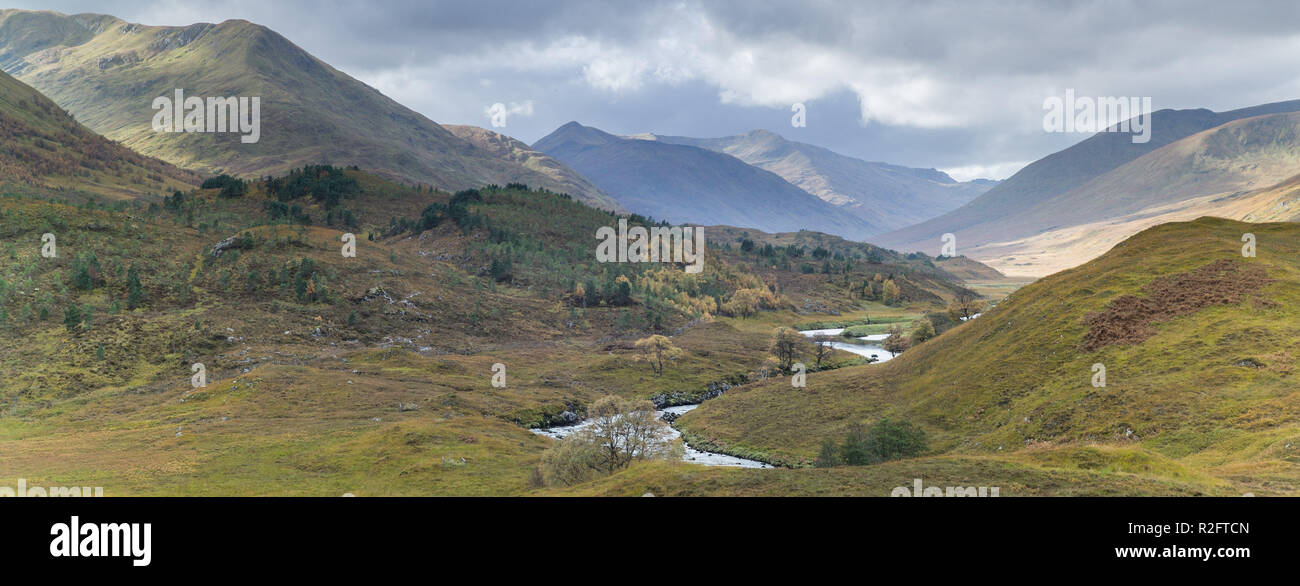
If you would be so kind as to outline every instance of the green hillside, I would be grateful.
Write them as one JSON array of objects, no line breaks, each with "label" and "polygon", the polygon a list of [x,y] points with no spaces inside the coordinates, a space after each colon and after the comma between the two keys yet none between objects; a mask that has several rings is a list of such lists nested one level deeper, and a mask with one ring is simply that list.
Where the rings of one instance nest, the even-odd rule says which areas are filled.
[{"label": "green hillside", "polygon": [[[529,480],[542,454],[555,442],[527,430],[611,394],[645,398],[664,392],[699,397],[711,382],[744,380],[765,361],[774,327],[833,316],[805,310],[805,299],[845,317],[920,314],[960,289],[924,257],[902,257],[884,250],[870,258],[843,248],[830,273],[802,271],[813,250],[794,245],[766,255],[725,242],[712,244],[700,275],[665,266],[594,262],[595,228],[613,225],[618,217],[560,195],[516,185],[450,193],[400,185],[355,169],[315,166],[259,182],[217,178],[160,202],[130,201],[78,205],[31,197],[0,198],[0,394],[0,475],[44,483],[102,484],[108,494],[217,495],[339,495],[520,494],[547,490]],[[640,360],[632,341],[652,333],[668,335],[684,353],[656,378]],[[858,286],[879,271],[894,277],[901,294],[888,305],[862,298]],[[729,308],[740,290],[752,291],[759,305],[742,316]],[[41,233],[58,235],[58,257],[40,257]],[[491,386],[492,366],[499,362],[508,367],[508,386]],[[341,256],[343,233],[357,235],[357,257]],[[827,360],[828,369],[861,361],[843,351]],[[206,367],[207,387],[191,387],[195,362]]]},{"label": "green hillside", "polygon": [[197,176],[158,160],[143,156],[85,129],[72,117],[38,92],[10,76],[0,72],[0,189],[42,189],[49,193],[65,192],[63,196],[92,195],[115,199],[145,196],[161,196],[179,188],[187,188],[197,183]]},{"label": "green hillside", "polygon": [[[1254,224],[1207,218],[1192,222],[1165,224],[1138,234],[1096,260],[1024,287],[981,317],[914,348],[886,364],[842,369],[810,376],[806,391],[775,383],[749,386],[710,402],[679,420],[689,433],[723,448],[789,462],[811,464],[825,438],[840,439],[851,423],[889,418],[913,422],[930,434],[929,454],[993,457],[1045,467],[1115,472],[1191,482],[1210,492],[1292,494],[1300,490],[1300,403],[1292,370],[1299,351],[1300,227],[1292,223]],[[1249,231],[1259,239],[1258,258],[1242,258],[1242,235]],[[1106,386],[1092,386],[1095,363],[1106,366]]]}]

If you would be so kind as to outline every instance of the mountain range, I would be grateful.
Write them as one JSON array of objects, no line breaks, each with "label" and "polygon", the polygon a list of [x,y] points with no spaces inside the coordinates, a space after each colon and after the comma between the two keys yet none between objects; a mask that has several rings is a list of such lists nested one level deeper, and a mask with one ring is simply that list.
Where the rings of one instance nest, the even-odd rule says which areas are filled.
[{"label": "mountain range", "polygon": [[662,142],[694,146],[732,155],[747,163],[775,173],[790,183],[866,222],[877,232],[886,232],[911,225],[958,208],[993,187],[998,182],[982,179],[959,183],[937,169],[919,169],[878,162],[870,162],[840,154],[822,147],[788,140],[769,130],[755,130],[741,135],[707,139],[649,134],[632,137]]},{"label": "mountain range", "polygon": [[551,156],[579,172],[634,212],[675,223],[721,224],[750,227],[769,232],[786,232],[809,229],[860,240],[877,230],[874,226],[795,186],[776,174],[749,164],[733,156],[697,147],[618,136],[571,121],[533,144],[531,148]]},{"label": "mountain range", "polygon": [[[507,158],[458,135],[323,62],[270,29],[240,19],[178,27],[136,25],[108,15],[71,14],[0,9],[0,67],[52,99],[90,129],[143,154],[200,172],[258,176],[280,174],[305,164],[357,165],[394,180],[451,190],[515,182],[567,193],[580,201],[613,208],[612,202],[590,183],[567,168],[526,152]],[[156,97],[171,96],[178,87],[190,96],[261,98],[261,141],[244,145],[234,133],[155,133],[150,105]]]},{"label": "mountain range", "polygon": [[1144,144],[1132,143],[1127,133],[1103,132],[1035,162],[962,207],[919,224],[877,236],[879,244],[903,250],[938,251],[943,233],[955,234],[959,252],[991,264],[1008,274],[1038,277],[1079,264],[1103,252],[1122,239],[1152,225],[1210,215],[1241,219],[1290,219],[1275,208],[1280,203],[1260,193],[1300,173],[1299,101],[1289,101],[1218,113],[1207,110],[1160,110],[1151,115],[1152,140]]}]

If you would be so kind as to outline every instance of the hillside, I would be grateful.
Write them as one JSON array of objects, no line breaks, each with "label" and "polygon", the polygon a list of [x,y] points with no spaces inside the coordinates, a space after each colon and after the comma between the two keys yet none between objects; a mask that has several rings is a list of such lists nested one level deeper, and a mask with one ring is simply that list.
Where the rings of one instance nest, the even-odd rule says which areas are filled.
[{"label": "hillside", "polygon": [[750,165],[732,156],[696,147],[620,137],[570,121],[534,144],[532,148],[552,156],[581,173],[633,212],[676,223],[722,224],[747,227],[770,232],[787,232],[807,229],[859,240],[878,230],[867,222],[848,214],[789,183],[776,174]]},{"label": "hillside", "polygon": [[480,127],[463,125],[443,125],[449,132],[500,159],[514,162],[530,170],[543,174],[550,179],[560,193],[566,193],[594,207],[617,212],[627,212],[620,204],[585,178],[548,155],[535,151],[522,142],[507,136]]},{"label": "hillside", "polygon": [[[1095,260],[1028,285],[985,314],[880,365],[844,368],[808,378],[807,391],[793,391],[781,382],[753,385],[727,394],[682,417],[678,423],[697,439],[731,450],[789,462],[812,462],[823,439],[839,440],[850,423],[888,418],[916,423],[930,434],[929,456],[915,460],[917,467],[935,457],[981,457],[1051,469],[1081,470],[1188,482],[1207,493],[1297,494],[1300,490],[1300,389],[1294,377],[1300,297],[1300,225],[1285,223],[1253,224],[1204,217],[1192,222],[1166,224],[1141,232]],[[1241,235],[1252,231],[1261,242],[1256,259],[1241,257]],[[1094,364],[1105,365],[1105,387],[1093,386]],[[998,481],[995,475],[962,482]]]},{"label": "hillside", "polygon": [[777,174],[792,184],[861,219],[883,233],[921,222],[957,208],[992,188],[998,182],[985,180],[957,182],[946,174],[933,169],[917,169],[877,162],[869,162],[839,154],[821,147],[788,140],[770,131],[757,130],[741,135],[709,139],[639,134],[636,138],[700,147],[734,156],[745,162]]},{"label": "hillside", "polygon": [[[1152,114],[1150,142],[1135,145],[1126,133],[1099,133],[1069,148],[1036,161],[966,205],[931,220],[877,237],[880,244],[902,250],[937,250],[942,233],[955,233],[964,252],[985,261],[992,257],[971,252],[975,247],[1027,238],[1046,231],[1116,217],[1173,201],[1228,191],[1261,188],[1295,173],[1294,161],[1280,149],[1294,120],[1284,115],[1300,110],[1300,101],[1290,101],[1219,113],[1203,110],[1161,110]],[[1036,277],[1051,273],[1055,266],[1036,271]],[[1253,156],[1264,156],[1256,170]],[[1223,126],[1219,133],[1201,134]],[[1255,117],[1265,117],[1255,122],[1244,122]]]},{"label": "hillside", "polygon": [[[598,204],[606,201],[571,172],[553,168],[537,170],[458,138],[446,129],[318,59],[270,29],[246,21],[232,20],[216,24],[201,23],[183,27],[145,26],[102,15],[0,10],[0,67],[52,98],[90,129],[146,155],[206,173],[225,173],[253,177],[281,174],[305,164],[357,165],[394,180],[452,190],[515,182],[546,188]],[[179,87],[190,97],[260,97],[260,140],[244,144],[236,133],[156,133],[152,128],[153,111],[146,109],[158,96],[171,97]]]},{"label": "hillside", "polygon": [[[711,244],[703,272],[689,275],[673,265],[594,262],[592,234],[618,217],[560,195],[513,185],[450,193],[402,185],[355,169],[315,166],[252,182],[218,180],[157,203],[136,200],[81,206],[25,195],[0,198],[0,242],[38,242],[45,231],[58,235],[59,256],[41,258],[38,246],[10,246],[11,261],[0,267],[0,446],[0,474],[45,483],[94,482],[112,495],[494,495],[548,492],[529,477],[553,441],[528,431],[612,393],[641,399],[667,392],[697,398],[718,381],[743,382],[764,363],[774,327],[823,317],[902,316],[933,309],[961,288],[921,255],[877,254],[827,235],[799,233],[811,246],[818,238],[841,254],[828,273],[802,271],[815,250],[788,245],[769,253]],[[684,353],[654,377],[632,342],[653,332],[668,335]],[[856,288],[878,272],[893,277],[901,294],[888,305],[861,297]],[[827,368],[862,362],[859,356],[841,352],[827,360]],[[344,232],[356,234],[356,257],[340,255]],[[193,364],[204,364],[208,386],[192,387]],[[507,367],[507,386],[490,384],[497,362]],[[757,301],[751,308],[735,302],[744,289]]]},{"label": "hillside", "polygon": [[0,187],[9,190],[20,188],[41,188],[70,197],[78,193],[117,199],[170,194],[174,189],[189,188],[198,182],[198,176],[161,161],[140,155],[86,129],[60,108],[38,92],[10,76],[0,71]]}]

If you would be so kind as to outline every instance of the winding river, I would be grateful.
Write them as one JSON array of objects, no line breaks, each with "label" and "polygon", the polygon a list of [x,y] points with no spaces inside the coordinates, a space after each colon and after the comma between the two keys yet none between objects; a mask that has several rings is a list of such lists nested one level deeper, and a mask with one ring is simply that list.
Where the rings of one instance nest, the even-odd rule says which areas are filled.
[{"label": "winding river", "polygon": [[[723,466],[753,468],[773,468],[771,464],[728,455],[698,450],[683,442],[685,449],[683,456],[683,461],[712,466]],[[573,425],[530,429],[535,433],[557,439],[562,439],[572,433],[593,424],[593,419],[588,419]],[[662,418],[666,412],[679,416],[698,407],[697,404],[668,407],[655,412],[657,417]],[[669,429],[674,439],[681,437],[681,433],[670,424]]]},{"label": "winding river", "polygon": [[[770,464],[723,454],[699,450],[686,443],[683,461],[712,466],[725,466],[751,468],[773,468]],[[878,362],[891,360],[895,356],[877,344],[856,344],[836,341],[831,343],[831,347],[866,357],[875,357]],[[593,424],[593,419],[587,419],[573,425],[531,429],[532,432],[559,440],[577,431]],[[668,407],[655,412],[662,419],[666,412],[679,416],[697,408],[699,404]],[[808,330],[800,332],[809,337],[820,335],[840,336],[844,328],[832,329]],[[878,342],[888,336],[879,334],[857,338],[867,342]],[[673,438],[681,438],[681,433],[671,423],[669,428]]]},{"label": "winding river", "polygon": [[[834,341],[829,344],[834,348],[869,358],[874,357],[877,362],[885,362],[896,356],[877,344],[857,344],[845,342]],[[826,329],[806,330],[799,332],[808,337],[823,335],[839,337],[845,328],[836,328],[834,329]],[[859,337],[859,340],[870,342],[878,342],[886,338],[888,334],[877,334]]]}]

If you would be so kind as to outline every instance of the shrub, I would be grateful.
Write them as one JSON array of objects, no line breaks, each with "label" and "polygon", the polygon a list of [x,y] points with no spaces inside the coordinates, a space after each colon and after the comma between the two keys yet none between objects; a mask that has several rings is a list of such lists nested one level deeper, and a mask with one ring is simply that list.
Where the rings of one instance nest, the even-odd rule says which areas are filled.
[{"label": "shrub", "polygon": [[839,461],[847,465],[864,465],[917,456],[926,451],[927,437],[923,430],[906,421],[894,421],[888,418],[883,418],[868,428],[860,424],[852,424],[839,450]]},{"label": "shrub", "polygon": [[587,410],[593,420],[591,424],[570,435],[544,454],[539,468],[543,481],[549,484],[569,485],[615,472],[638,460],[657,459],[675,460],[681,458],[682,450],[680,442],[674,439],[665,422],[656,417],[653,404],[646,400],[634,401],[611,395],[597,400]]}]

